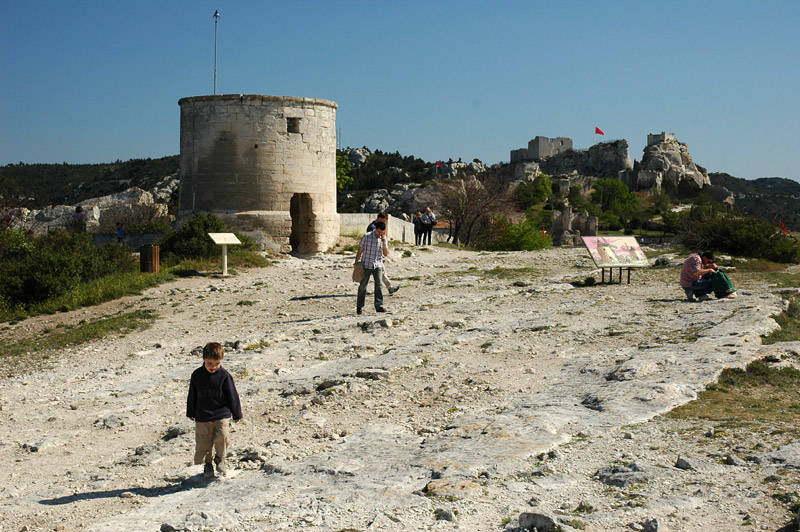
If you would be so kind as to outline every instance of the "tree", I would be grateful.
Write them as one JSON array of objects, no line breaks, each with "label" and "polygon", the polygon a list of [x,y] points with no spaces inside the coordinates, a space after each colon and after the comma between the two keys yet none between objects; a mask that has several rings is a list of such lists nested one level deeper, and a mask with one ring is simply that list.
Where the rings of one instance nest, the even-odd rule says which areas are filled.
[{"label": "tree", "polygon": [[353,179],[350,175],[352,170],[352,166],[349,160],[346,156],[336,155],[336,173],[337,191],[341,191],[350,187],[353,183]]},{"label": "tree", "polygon": [[534,180],[523,183],[517,186],[514,192],[515,199],[520,202],[523,210],[542,202],[548,199],[553,192],[552,187],[552,183],[549,177],[544,174],[539,174]]},{"label": "tree", "polygon": [[595,183],[591,197],[593,203],[599,205],[603,212],[600,216],[600,223],[611,229],[618,229],[631,226],[631,222],[641,220],[643,209],[639,198],[629,190],[623,182],[617,179],[598,179]]},{"label": "tree", "polygon": [[501,179],[489,178],[482,181],[473,176],[463,178],[455,178],[444,181],[438,195],[438,202],[443,218],[447,218],[450,222],[450,228],[452,241],[458,244],[473,245],[480,232],[481,227],[487,225],[495,215],[508,210],[509,193]]}]

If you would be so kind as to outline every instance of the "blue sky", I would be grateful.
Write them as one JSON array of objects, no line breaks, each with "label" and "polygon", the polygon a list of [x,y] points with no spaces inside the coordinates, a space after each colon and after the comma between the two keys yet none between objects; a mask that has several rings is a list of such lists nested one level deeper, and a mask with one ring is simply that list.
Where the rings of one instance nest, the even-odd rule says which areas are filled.
[{"label": "blue sky", "polygon": [[[0,163],[92,163],[170,155],[179,153],[179,98],[213,93],[214,11],[219,10],[217,93],[288,95],[329,99],[339,103],[337,119],[340,146],[379,148],[429,160],[478,158],[488,164],[509,160],[509,150],[525,147],[535,135],[571,137],[579,150],[601,141],[627,138],[632,158],[640,159],[648,133],[671,132],[686,144],[698,165],[744,178],[779,176],[800,180],[800,7],[798,0],[742,1],[580,1],[558,2],[514,1],[245,1],[43,1],[5,2],[0,27]],[[595,125],[605,130],[605,138],[594,134]]]}]

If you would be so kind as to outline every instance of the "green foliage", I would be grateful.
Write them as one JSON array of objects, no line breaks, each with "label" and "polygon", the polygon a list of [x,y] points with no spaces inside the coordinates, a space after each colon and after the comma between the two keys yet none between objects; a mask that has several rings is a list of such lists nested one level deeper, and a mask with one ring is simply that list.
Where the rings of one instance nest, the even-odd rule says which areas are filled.
[{"label": "green foliage", "polygon": [[550,229],[553,223],[553,216],[554,210],[545,208],[541,210],[535,210],[531,208],[526,211],[526,218],[534,227],[543,228],[546,230]]},{"label": "green foliage", "polygon": [[652,202],[648,210],[653,214],[662,216],[670,211],[671,213],[672,203],[670,196],[663,190],[658,190],[652,194],[650,198]]},{"label": "green foliage", "polygon": [[609,230],[618,230],[623,228],[638,228],[643,218],[644,210],[638,197],[630,191],[624,183],[617,179],[598,179],[594,185],[594,189],[591,196],[593,203],[599,206],[602,211],[599,221],[601,228]]},{"label": "green foliage", "polygon": [[533,181],[529,181],[518,185],[514,191],[514,198],[519,201],[523,209],[527,209],[548,199],[553,192],[552,187],[552,183],[548,176],[544,174],[539,174]]},{"label": "green foliage", "polygon": [[87,321],[82,321],[75,326],[69,326],[64,329],[12,341],[6,341],[0,340],[0,358],[3,362],[4,368],[8,374],[13,375],[17,372],[30,372],[32,367],[38,366],[50,358],[49,353],[60,353],[65,347],[84,344],[91,341],[111,335],[124,335],[137,330],[144,330],[150,327],[157,317],[151,310],[137,310],[131,312],[114,314]]},{"label": "green foliage", "polygon": [[585,210],[592,216],[599,216],[601,212],[600,207],[589,202],[583,195],[582,187],[578,185],[574,185],[570,187],[567,198],[574,211],[572,212],[581,212]]},{"label": "green foliage", "polygon": [[136,234],[159,233],[168,233],[173,230],[171,222],[166,219],[156,219],[139,223],[123,224],[127,234]]},{"label": "green foliage", "polygon": [[[174,274],[179,275],[184,275],[189,271],[193,276],[203,269],[214,269],[218,267],[218,261],[221,254],[220,246],[213,242],[207,233],[219,233],[230,232],[226,227],[223,221],[213,214],[203,214],[199,213],[188,219],[180,230],[170,232],[157,242],[160,248],[161,261],[176,267]],[[248,236],[235,233],[242,244],[228,247],[228,263],[230,267],[242,266],[251,267],[263,267],[268,265],[268,261],[261,255],[254,252],[258,247],[257,243]]]},{"label": "green foliage", "polygon": [[403,156],[398,152],[390,153],[376,149],[361,166],[352,169],[351,174],[353,182],[350,188],[356,190],[371,190],[383,188],[390,188],[398,183],[418,183],[432,179],[435,173],[436,163],[429,163],[413,156]]},{"label": "green foliage", "polygon": [[602,212],[599,218],[599,223],[600,227],[606,230],[611,231],[620,231],[623,227],[622,221],[620,219],[614,212],[606,210]]},{"label": "green foliage", "polygon": [[735,207],[738,212],[748,216],[752,216],[779,224],[782,219],[788,229],[796,231],[800,230],[800,183],[790,179],[775,177],[747,180],[735,177],[722,173],[711,173],[709,176],[713,185],[724,187],[736,195]]},{"label": "green foliage", "polygon": [[227,232],[224,222],[212,214],[197,213],[193,217],[188,219],[181,229],[170,233],[158,241],[161,255],[169,261],[175,259],[196,259],[209,258],[220,254],[219,247],[209,238],[208,233],[220,233]]},{"label": "green foliage", "polygon": [[[132,159],[128,161],[98,164],[12,164],[0,167],[0,188],[4,197],[13,199],[13,205],[39,209],[54,204],[74,204],[88,199],[119,192],[123,188],[133,186],[148,190],[166,176],[177,174],[179,170],[179,155],[153,159]],[[126,183],[125,187],[121,187],[119,183]]]},{"label": "green foliage", "polygon": [[795,296],[789,300],[788,308],[779,315],[774,316],[775,321],[780,325],[780,329],[763,338],[762,342],[765,344],[772,344],[778,342],[787,342],[800,340],[800,296]]},{"label": "green foliage", "polygon": [[546,248],[552,245],[552,240],[550,236],[543,236],[541,229],[528,220],[518,224],[514,223],[504,216],[497,216],[493,221],[491,225],[483,232],[481,240],[482,248],[494,251],[528,251]]},{"label": "green foliage", "polygon": [[800,246],[795,239],[787,237],[771,224],[763,220],[738,216],[728,213],[718,212],[706,205],[695,205],[689,215],[684,218],[679,234],[683,245],[690,249],[712,249],[740,256],[768,259],[775,262],[788,263],[800,263]]},{"label": "green foliage", "polygon": [[353,183],[353,179],[350,175],[352,170],[352,166],[348,158],[342,155],[336,155],[336,173],[337,191],[341,191],[350,187]]},{"label": "green foliage", "polygon": [[80,284],[92,281],[114,273],[135,271],[136,264],[126,247],[116,243],[94,246],[90,235],[83,233],[71,234],[61,230],[54,230],[44,236],[35,238],[18,230],[7,229],[0,232],[0,309],[25,308],[63,295]]}]

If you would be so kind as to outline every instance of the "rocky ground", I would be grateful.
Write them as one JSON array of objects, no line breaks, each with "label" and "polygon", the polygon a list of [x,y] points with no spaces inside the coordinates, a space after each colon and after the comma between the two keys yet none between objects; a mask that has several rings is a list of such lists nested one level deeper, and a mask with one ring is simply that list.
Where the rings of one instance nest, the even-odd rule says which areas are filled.
[{"label": "rocky ground", "polygon": [[[280,259],[272,267],[240,272],[232,277],[188,277],[138,296],[66,314],[29,319],[3,331],[10,337],[40,334],[45,329],[123,310],[153,309],[159,316],[152,328],[52,355],[52,368],[6,378],[0,389],[0,528],[11,531],[58,530],[136,531],[177,530],[482,530],[561,529],[678,531],[779,530],[793,518],[774,493],[797,490],[800,446],[780,434],[741,433],[708,438],[709,427],[658,415],[692,399],[725,368],[766,356],[800,365],[800,343],[761,346],[759,337],[777,327],[771,318],[784,304],[767,286],[740,291],[740,298],[689,304],[676,286],[678,266],[632,272],[632,283],[574,288],[568,281],[599,275],[584,249],[555,249],[526,253],[483,253],[407,246],[394,249],[387,271],[401,289],[387,300],[391,313],[355,315],[355,286],[350,280],[352,254]],[[190,466],[194,444],[193,424],[184,417],[189,375],[202,363],[196,349],[211,340],[226,345],[225,365],[235,376],[246,419],[234,426],[230,459],[235,468],[226,478],[202,480],[201,466]]]}]

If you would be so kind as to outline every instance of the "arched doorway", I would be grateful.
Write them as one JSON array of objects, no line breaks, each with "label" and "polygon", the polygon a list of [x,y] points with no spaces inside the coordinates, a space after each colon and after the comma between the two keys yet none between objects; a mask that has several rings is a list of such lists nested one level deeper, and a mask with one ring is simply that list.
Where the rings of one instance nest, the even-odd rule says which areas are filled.
[{"label": "arched doorway", "polygon": [[312,213],[312,201],[310,195],[306,193],[297,193],[292,196],[290,203],[291,229],[290,240],[291,252],[302,254],[311,252],[310,239],[312,232],[311,222],[313,218]]}]

